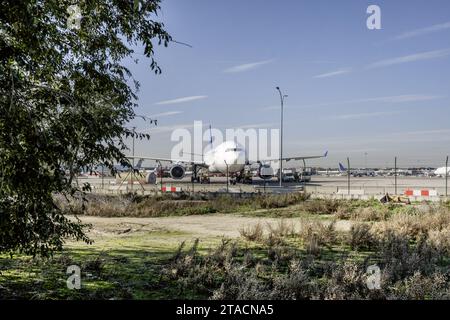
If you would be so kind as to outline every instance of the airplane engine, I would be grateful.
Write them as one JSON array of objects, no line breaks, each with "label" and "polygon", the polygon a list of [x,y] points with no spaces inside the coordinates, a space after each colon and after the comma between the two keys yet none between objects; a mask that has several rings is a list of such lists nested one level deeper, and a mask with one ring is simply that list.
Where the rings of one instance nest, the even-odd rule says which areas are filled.
[{"label": "airplane engine", "polygon": [[183,179],[185,175],[185,171],[186,171],[184,167],[180,165],[175,165],[171,167],[169,173],[170,171],[170,174],[171,178],[176,179]]}]

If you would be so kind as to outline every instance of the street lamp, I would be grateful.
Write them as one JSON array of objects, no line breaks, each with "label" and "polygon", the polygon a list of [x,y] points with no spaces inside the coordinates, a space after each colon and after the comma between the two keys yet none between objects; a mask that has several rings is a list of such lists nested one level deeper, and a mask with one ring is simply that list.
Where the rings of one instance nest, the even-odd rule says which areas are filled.
[{"label": "street lamp", "polygon": [[289,96],[285,95],[283,95],[279,87],[276,87],[280,95],[281,109],[281,114],[280,133],[280,158],[279,177],[279,185],[281,188],[282,184],[282,172],[283,166],[282,168],[283,150],[283,117],[284,99]]},{"label": "street lamp", "polygon": [[227,160],[224,160],[226,167],[226,172],[227,186],[226,191],[227,189],[227,193],[229,193],[229,166],[227,162],[225,161]]}]

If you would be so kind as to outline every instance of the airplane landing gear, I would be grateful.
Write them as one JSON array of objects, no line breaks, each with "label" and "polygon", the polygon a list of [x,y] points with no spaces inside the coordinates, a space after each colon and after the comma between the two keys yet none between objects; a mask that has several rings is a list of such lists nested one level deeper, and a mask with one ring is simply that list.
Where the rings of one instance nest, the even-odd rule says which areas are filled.
[{"label": "airplane landing gear", "polygon": [[191,178],[191,182],[193,183],[196,182],[202,184],[206,183],[210,183],[210,179],[209,176],[208,171],[202,168],[198,169],[196,165],[194,165],[193,168],[193,173]]},{"label": "airplane landing gear", "polygon": [[199,169],[198,169],[197,165],[193,165],[193,172],[191,178],[191,182],[194,183],[194,182],[201,183],[201,177],[197,174],[199,173]]},{"label": "airplane landing gear", "polygon": [[200,183],[200,177],[196,177],[192,176],[191,178],[191,182],[194,183],[195,182]]}]

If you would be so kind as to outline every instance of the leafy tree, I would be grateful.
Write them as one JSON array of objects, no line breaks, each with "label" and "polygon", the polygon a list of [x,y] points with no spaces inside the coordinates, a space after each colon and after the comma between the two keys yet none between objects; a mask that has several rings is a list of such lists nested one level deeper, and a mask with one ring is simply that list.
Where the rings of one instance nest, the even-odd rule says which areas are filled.
[{"label": "leafy tree", "polygon": [[[66,237],[89,242],[84,225],[78,220],[71,220],[65,217],[55,198],[55,194],[72,197],[86,192],[87,186],[77,186],[75,178],[80,169],[98,163],[103,163],[113,171],[115,161],[125,165],[130,165],[123,152],[127,149],[125,139],[135,134],[124,125],[135,117],[136,95],[139,86],[123,63],[124,58],[134,57],[134,48],[141,45],[144,49],[144,55],[149,58],[149,68],[157,74],[161,71],[154,59],[154,44],[168,44],[171,40],[162,23],[155,20],[160,9],[160,0],[81,0],[77,4],[82,16],[79,29],[67,22],[73,1],[61,0],[10,0],[0,2],[0,252],[48,255],[61,248]],[[143,134],[136,134],[140,138],[145,138]]]}]

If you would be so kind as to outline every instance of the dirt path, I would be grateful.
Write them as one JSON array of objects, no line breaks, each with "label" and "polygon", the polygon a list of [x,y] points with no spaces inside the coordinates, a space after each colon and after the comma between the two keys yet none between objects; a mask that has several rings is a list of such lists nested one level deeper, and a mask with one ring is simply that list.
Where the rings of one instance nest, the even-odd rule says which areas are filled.
[{"label": "dirt path", "polygon": [[[92,235],[108,236],[106,235],[128,235],[135,232],[145,231],[160,230],[179,231],[191,234],[200,237],[218,237],[223,236],[231,238],[235,238],[240,236],[239,230],[245,227],[255,225],[259,223],[264,225],[269,224],[275,225],[282,220],[278,218],[245,217],[228,214],[215,214],[211,215],[201,215],[174,217],[140,218],[128,218],[130,217],[119,218],[115,217],[111,218],[87,216],[80,218],[85,223],[89,223],[93,225]],[[341,231],[348,231],[351,227],[351,222],[342,220],[336,222],[336,230]],[[287,218],[283,220],[289,224],[293,224],[294,228],[298,229],[302,220],[298,218]],[[325,224],[330,221],[322,221]]]}]

